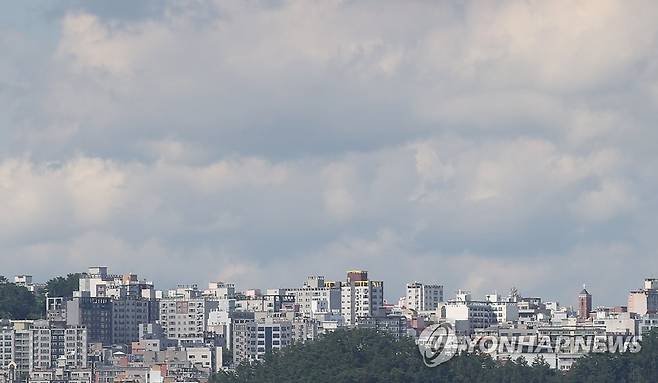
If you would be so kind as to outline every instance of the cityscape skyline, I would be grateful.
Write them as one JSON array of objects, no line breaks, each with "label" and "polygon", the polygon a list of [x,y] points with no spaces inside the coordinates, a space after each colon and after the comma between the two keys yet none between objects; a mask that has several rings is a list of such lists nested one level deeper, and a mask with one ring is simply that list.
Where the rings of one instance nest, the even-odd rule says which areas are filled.
[{"label": "cityscape skyline", "polygon": [[[512,285],[506,289],[489,288],[485,287],[481,290],[474,290],[466,286],[458,286],[453,288],[444,284],[438,279],[422,280],[423,283],[437,284],[441,286],[446,300],[452,299],[460,293],[466,291],[476,297],[484,297],[489,294],[497,294],[504,296],[514,291],[520,292],[528,297],[539,297],[543,299],[556,302],[562,306],[578,309],[581,304],[580,295],[581,290],[590,292],[590,304],[593,308],[602,307],[622,306],[627,305],[628,291],[633,291],[642,287],[638,281],[656,279],[650,275],[636,280],[635,285],[620,293],[625,295],[624,299],[615,301],[610,298],[599,297],[594,290],[585,283],[581,284],[579,288],[573,291],[572,296],[564,300],[559,299],[552,295],[535,294],[526,290],[522,286]],[[145,274],[131,271],[119,275],[136,275],[145,276],[144,280],[154,284],[161,291],[174,290],[181,286],[197,286],[201,288],[207,284],[216,282],[229,283],[236,286],[236,291],[259,290],[263,292],[299,285],[304,278],[317,276],[327,281],[340,281],[344,280],[345,269],[341,276],[337,277],[323,273],[301,273],[304,277],[288,285],[274,284],[264,281],[259,285],[255,286],[249,285],[244,286],[233,281],[216,279],[210,280],[180,280],[173,284],[162,284],[156,279],[148,278]],[[422,281],[418,279],[409,278],[402,286],[397,286],[386,283],[384,290],[384,301],[390,304],[397,304],[400,297],[404,297],[407,285]],[[30,278],[31,282],[37,285],[57,276],[53,275],[40,279],[31,274],[24,273],[14,275],[15,278]],[[363,270],[371,275],[379,275],[364,268],[349,268],[345,270]],[[104,265],[88,267],[99,267],[114,270],[115,268]],[[65,274],[74,273],[86,273],[87,268],[82,271],[71,271]],[[8,275],[4,276],[8,278],[12,276]],[[401,293],[396,295],[397,290]]]},{"label": "cityscape skyline", "polygon": [[[207,285],[179,284],[174,289],[164,289],[136,274],[112,270],[105,266],[90,266],[84,272],[51,279],[40,284],[29,275],[15,275],[12,282],[3,277],[0,282],[0,379],[6,383],[19,383],[27,380],[48,383],[59,380],[75,383],[95,382],[98,378],[119,381],[132,374],[137,382],[162,383],[197,379],[202,382],[216,380],[215,373],[238,371],[235,367],[267,359],[267,355],[292,345],[301,346],[325,339],[335,333],[351,333],[356,330],[372,330],[394,341],[414,340],[427,368],[450,361],[458,347],[472,354],[491,341],[497,346],[485,352],[499,364],[523,357],[528,363],[563,372],[571,371],[581,358],[603,347],[613,353],[640,353],[647,336],[654,339],[658,325],[658,278],[645,278],[640,288],[628,291],[627,305],[595,306],[592,294],[583,286],[579,293],[577,306],[568,306],[544,296],[528,296],[514,287],[507,295],[495,292],[478,297],[460,288],[452,298],[439,283],[414,281],[405,284],[405,294],[393,303],[384,299],[385,283],[365,270],[353,269],[345,271],[343,280],[331,280],[319,275],[305,276],[297,285],[264,289],[241,288],[227,281],[210,281]],[[452,346],[439,347],[434,343],[448,340]]]}]

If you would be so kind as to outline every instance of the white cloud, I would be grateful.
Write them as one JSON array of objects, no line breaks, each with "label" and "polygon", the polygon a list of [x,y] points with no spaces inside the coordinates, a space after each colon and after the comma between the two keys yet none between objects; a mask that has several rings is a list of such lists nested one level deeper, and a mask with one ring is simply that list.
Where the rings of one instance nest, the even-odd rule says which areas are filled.
[{"label": "white cloud", "polygon": [[601,181],[599,186],[594,189],[583,192],[573,205],[575,211],[587,220],[592,221],[606,221],[622,214],[628,214],[633,208],[635,204],[633,195],[627,189],[623,182],[618,180],[605,179]]},{"label": "white cloud", "polygon": [[[35,265],[44,264],[42,274],[104,260],[119,269],[126,261],[152,278],[169,281],[187,261],[209,266],[198,275],[180,276],[185,279],[231,278],[242,284],[260,286],[275,273],[280,284],[299,283],[286,270],[342,275],[342,269],[360,265],[385,278],[392,292],[410,278],[425,278],[479,290],[509,282],[540,290],[571,280],[574,274],[555,265],[600,254],[620,254],[639,263],[648,260],[657,243],[645,227],[656,226],[656,182],[650,170],[656,161],[654,121],[656,110],[658,8],[654,3],[605,0],[573,2],[420,3],[288,2],[272,5],[239,1],[165,6],[160,14],[128,18],[82,8],[61,10],[61,19],[41,35],[22,30],[3,31],[0,43],[8,58],[0,64],[0,250],[6,258],[22,253]],[[54,253],[67,261],[58,269],[51,259]],[[15,264],[6,272],[27,272]],[[622,280],[641,279],[645,275],[628,275]]]}]

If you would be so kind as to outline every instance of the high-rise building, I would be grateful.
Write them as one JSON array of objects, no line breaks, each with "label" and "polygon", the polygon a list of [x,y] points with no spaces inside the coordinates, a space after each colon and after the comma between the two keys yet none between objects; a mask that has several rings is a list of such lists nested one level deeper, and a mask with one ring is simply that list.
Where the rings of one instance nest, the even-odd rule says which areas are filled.
[{"label": "high-rise building", "polygon": [[14,334],[13,327],[10,321],[3,318],[0,322],[0,370],[6,369],[9,365],[14,359]]},{"label": "high-rise building", "polygon": [[[127,345],[139,340],[139,324],[152,323],[157,320],[159,309],[156,298],[153,283],[141,280],[134,274],[110,275],[106,266],[89,267],[87,272],[81,275],[79,281],[79,290],[75,292],[73,300],[67,302],[64,311],[67,323],[84,325],[88,327],[90,342],[99,342],[105,345],[114,344],[120,344]],[[60,311],[57,306],[56,298],[48,298],[53,301],[52,307],[48,312],[49,317],[58,315]]]},{"label": "high-rise building", "polygon": [[405,301],[407,309],[415,310],[416,312],[423,311],[431,311],[436,310],[441,302],[443,302],[443,286],[436,284],[425,284],[417,282],[407,283],[406,297]]},{"label": "high-rise building", "polygon": [[244,321],[241,323],[236,323],[233,328],[233,353],[234,363],[238,364],[246,360],[250,361],[259,360],[263,358],[265,354],[285,347],[292,343],[292,324],[288,321],[277,321],[269,318],[262,322],[250,321]]},{"label": "high-rise building", "polygon": [[295,302],[299,307],[299,311],[306,316],[311,316],[313,313],[314,302],[328,312],[340,312],[341,308],[341,282],[325,281],[324,276],[309,276],[306,280],[301,288],[297,288],[285,289],[285,294],[294,296]]},{"label": "high-rise building", "polygon": [[[15,342],[14,347],[16,354],[17,371],[22,372],[51,369],[63,364],[69,368],[87,368],[88,346],[87,329],[80,326],[67,326],[61,322],[51,322],[40,320],[33,323],[23,330],[15,329]],[[29,337],[27,344],[17,341],[25,336]],[[29,350],[27,354],[27,367],[25,363],[25,345]],[[29,371],[24,371],[26,366]]]},{"label": "high-rise building", "polygon": [[14,361],[16,364],[16,372],[18,376],[28,374],[31,368],[32,355],[31,350],[33,346],[31,339],[32,331],[31,329],[33,321],[12,321],[14,331],[13,335]]},{"label": "high-rise building", "polygon": [[196,285],[191,285],[187,286],[180,286],[175,290],[169,291],[167,295],[160,300],[159,304],[160,310],[159,317],[159,321],[167,338],[178,341],[181,346],[190,346],[196,344],[203,343],[204,337],[204,333],[207,329],[208,318],[210,312],[218,308],[218,301],[203,296],[201,292]]},{"label": "high-rise building", "polygon": [[347,272],[347,283],[341,287],[341,313],[344,319],[344,323],[349,326],[355,325],[357,317],[371,317],[381,315],[383,308],[383,281],[375,281],[369,280],[367,271],[357,270]]},{"label": "high-rise building", "polygon": [[88,331],[87,335],[89,343],[101,343],[104,345],[111,345],[113,340],[112,332],[113,316],[113,302],[111,298],[103,297],[76,297],[67,302],[66,311],[66,323],[71,326],[84,326]]},{"label": "high-rise building", "polygon": [[584,286],[578,297],[578,318],[581,320],[586,320],[590,318],[590,314],[592,310],[592,297],[590,293],[589,293]]},{"label": "high-rise building", "polygon": [[157,302],[154,300],[127,296],[119,299],[114,299],[112,303],[112,344],[119,344],[128,345],[139,340],[139,329],[140,325],[156,322],[158,311]]}]

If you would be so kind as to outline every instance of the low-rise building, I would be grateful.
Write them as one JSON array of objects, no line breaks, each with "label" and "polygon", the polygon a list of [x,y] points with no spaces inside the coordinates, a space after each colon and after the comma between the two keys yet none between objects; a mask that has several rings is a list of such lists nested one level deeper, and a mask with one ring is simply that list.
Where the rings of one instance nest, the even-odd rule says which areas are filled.
[{"label": "low-rise building", "polygon": [[652,278],[647,278],[644,282],[644,288],[630,291],[628,299],[628,312],[643,316],[649,314],[654,314],[658,313],[658,279]]}]

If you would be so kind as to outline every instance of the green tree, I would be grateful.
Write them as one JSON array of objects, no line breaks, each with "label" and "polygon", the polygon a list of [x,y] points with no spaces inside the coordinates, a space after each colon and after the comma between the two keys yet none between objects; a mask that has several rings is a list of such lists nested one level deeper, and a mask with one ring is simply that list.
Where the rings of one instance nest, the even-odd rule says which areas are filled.
[{"label": "green tree", "polygon": [[414,342],[408,338],[397,341],[384,335],[365,330],[339,330],[316,341],[303,344],[296,344],[266,356],[262,361],[253,364],[243,363],[232,373],[223,372],[215,375],[211,379],[213,383],[287,382],[378,383],[415,382],[494,383],[545,383],[630,382],[641,383],[658,381],[658,332],[645,336],[641,353],[592,354],[582,358],[566,373],[552,369],[541,356],[529,363],[523,357],[516,360],[494,360],[487,354],[462,354],[435,368],[427,368],[423,364]]},{"label": "green tree", "polygon": [[10,283],[4,276],[0,276],[0,318],[23,320],[21,319],[36,319],[40,317],[40,313],[37,305],[35,296],[27,288]]},{"label": "green tree", "polygon": [[65,277],[59,276],[51,279],[46,283],[46,287],[45,289],[49,297],[63,297],[68,298],[72,297],[74,291],[78,290],[79,286],[79,281],[80,275],[78,272],[73,274],[69,274]]}]

